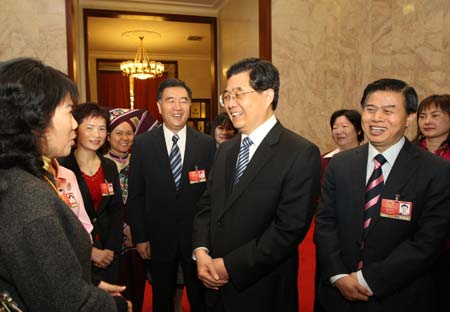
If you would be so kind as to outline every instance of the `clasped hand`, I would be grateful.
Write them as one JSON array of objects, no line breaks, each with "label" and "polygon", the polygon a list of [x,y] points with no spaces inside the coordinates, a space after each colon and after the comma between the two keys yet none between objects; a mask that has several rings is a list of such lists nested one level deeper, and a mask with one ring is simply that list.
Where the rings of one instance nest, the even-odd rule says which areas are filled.
[{"label": "clasped hand", "polygon": [[370,290],[369,290],[363,286],[358,282],[356,272],[354,272],[347,276],[340,278],[336,281],[335,285],[339,290],[342,295],[349,301],[368,301],[368,298],[373,295]]},{"label": "clasped hand", "polygon": [[197,250],[195,254],[197,262],[197,271],[198,277],[207,288],[217,290],[222,286],[229,282],[229,276],[224,264],[223,258],[213,258],[207,254],[205,250]]}]

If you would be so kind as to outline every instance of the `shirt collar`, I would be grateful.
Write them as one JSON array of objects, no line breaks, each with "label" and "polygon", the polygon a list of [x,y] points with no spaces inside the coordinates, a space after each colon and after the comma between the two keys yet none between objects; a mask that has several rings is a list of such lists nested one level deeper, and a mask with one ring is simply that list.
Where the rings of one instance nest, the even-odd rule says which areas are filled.
[{"label": "shirt collar", "polygon": [[341,151],[339,148],[336,149],[324,155],[322,158],[331,158],[335,155]]},{"label": "shirt collar", "polygon": [[[394,163],[399,153],[405,142],[405,137],[403,136],[398,142],[393,145],[383,152],[381,153],[385,158],[390,165],[392,166]],[[369,141],[368,161],[372,161],[376,155],[380,154],[380,153]]]},{"label": "shirt collar", "polygon": [[[257,128],[249,135],[248,136],[251,140],[256,148],[257,148],[277,122],[275,115],[273,115]],[[242,135],[241,142],[247,135],[243,134]]]},{"label": "shirt collar", "polygon": [[169,139],[170,139],[170,143],[171,142],[173,135],[178,134],[178,135],[180,139],[186,137],[187,128],[185,124],[184,127],[176,133],[175,133],[166,126],[164,122],[163,124],[163,128],[164,136]]}]

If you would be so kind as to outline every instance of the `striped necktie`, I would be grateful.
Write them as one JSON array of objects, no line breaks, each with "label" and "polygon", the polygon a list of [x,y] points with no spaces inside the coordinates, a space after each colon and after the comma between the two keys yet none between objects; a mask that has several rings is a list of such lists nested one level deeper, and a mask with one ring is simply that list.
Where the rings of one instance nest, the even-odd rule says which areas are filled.
[{"label": "striped necktie", "polygon": [[[382,165],[387,161],[382,154],[377,154],[374,159],[374,169],[367,183],[365,197],[364,215],[363,228],[363,237],[370,225],[372,219],[378,211],[377,207],[379,206],[380,199],[384,186],[384,179],[382,169]],[[363,266],[362,259],[358,264],[358,269],[361,269]],[[364,247],[364,240],[362,240],[361,245],[361,252]]]},{"label": "striped necktie", "polygon": [[171,167],[174,180],[177,190],[179,190],[181,181],[182,166],[181,155],[177,142],[179,139],[178,133],[172,136],[173,145],[170,154],[169,158],[170,160],[170,165]]},{"label": "striped necktie", "polygon": [[249,148],[253,143],[249,137],[246,137],[242,142],[240,149],[238,161],[236,168],[235,176],[234,180],[234,184],[238,183],[240,178],[244,172],[248,164],[249,160]]}]

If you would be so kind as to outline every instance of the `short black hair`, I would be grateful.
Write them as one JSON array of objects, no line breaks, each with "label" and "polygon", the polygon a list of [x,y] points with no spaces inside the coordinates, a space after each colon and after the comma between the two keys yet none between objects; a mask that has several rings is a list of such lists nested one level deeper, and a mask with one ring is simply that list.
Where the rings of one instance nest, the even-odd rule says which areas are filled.
[{"label": "short black hair", "polygon": [[187,91],[189,99],[192,99],[192,91],[188,85],[183,81],[179,79],[173,78],[168,78],[161,81],[161,82],[158,87],[157,94],[157,101],[161,101],[163,92],[166,88],[175,87],[181,87],[185,89]]},{"label": "short black hair", "polygon": [[401,80],[389,78],[385,78],[373,82],[368,85],[365,89],[361,101],[361,105],[363,109],[370,95],[377,91],[389,91],[401,93],[404,97],[405,101],[405,108],[407,113],[410,114],[417,112],[418,102],[418,97],[416,92],[414,88],[410,86],[405,82]]},{"label": "short black hair", "polygon": [[237,129],[234,126],[232,122],[229,117],[228,113],[224,112],[222,112],[215,118],[211,125],[210,134],[213,136],[215,136],[215,129],[219,126],[221,126],[226,127],[227,125],[231,126],[235,133],[237,133]]},{"label": "short black hair", "polygon": [[84,120],[84,119],[92,117],[99,117],[104,119],[105,120],[105,124],[108,125],[109,123],[109,117],[110,119],[109,111],[105,108],[98,105],[97,103],[93,102],[88,102],[86,103],[82,103],[76,106],[73,110],[73,115],[78,124],[81,124]]},{"label": "short black hair", "polygon": [[357,138],[360,143],[364,140],[364,133],[361,124],[361,115],[358,111],[349,109],[342,109],[334,112],[331,116],[330,121],[330,126],[332,130],[333,128],[334,124],[337,118],[339,117],[344,116],[351,122],[354,127],[357,134]]},{"label": "short black hair", "polygon": [[0,63],[0,86],[1,90],[0,115],[0,168],[6,169],[15,166],[19,167],[36,176],[42,177],[44,173],[43,167],[41,144],[41,137],[49,126],[57,106],[69,95],[73,103],[77,103],[78,93],[75,83],[64,73],[33,58],[16,58]]},{"label": "short black hair", "polygon": [[227,71],[227,79],[230,79],[231,76],[244,72],[249,72],[250,86],[255,90],[261,92],[270,89],[274,89],[274,98],[272,102],[272,109],[275,110],[278,103],[280,82],[279,71],[271,62],[263,60],[256,58],[247,58],[239,61],[230,66],[230,67]]}]

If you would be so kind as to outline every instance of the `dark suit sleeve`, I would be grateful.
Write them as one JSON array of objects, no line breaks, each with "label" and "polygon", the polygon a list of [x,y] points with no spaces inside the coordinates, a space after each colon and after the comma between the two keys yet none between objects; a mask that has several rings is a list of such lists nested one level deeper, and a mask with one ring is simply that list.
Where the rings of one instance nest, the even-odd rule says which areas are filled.
[{"label": "dark suit sleeve", "polygon": [[[445,162],[446,166],[428,166],[433,173],[433,178],[429,181],[423,181],[426,185],[423,198],[416,198],[416,202],[423,204],[420,217],[417,222],[417,228],[413,235],[395,248],[383,261],[375,262],[363,268],[362,273],[368,284],[377,297],[383,297],[391,295],[396,292],[400,288],[405,287],[412,281],[429,270],[436,258],[443,249],[449,234],[450,218],[450,162]],[[413,206],[412,211],[419,211],[418,207]]]},{"label": "dark suit sleeve", "polygon": [[141,243],[149,240],[146,236],[144,220],[145,220],[145,183],[143,161],[144,163],[144,148],[142,138],[143,135],[136,137],[132,148],[128,181],[129,190],[127,202],[128,210],[128,217],[134,243]]},{"label": "dark suit sleeve", "polygon": [[258,281],[261,277],[274,270],[279,264],[297,251],[298,244],[302,241],[308,230],[316,204],[316,200],[319,190],[320,166],[320,152],[314,145],[309,145],[296,155],[283,181],[275,214],[272,221],[267,227],[260,237],[255,238],[224,256],[224,262],[233,283],[238,289],[243,289]]},{"label": "dark suit sleeve", "polygon": [[[204,193],[200,199],[197,204],[197,210],[193,222],[192,249],[194,250],[199,247],[205,247],[209,249],[209,228],[211,213],[211,200],[209,191],[211,188],[212,179],[213,175],[215,160],[214,160],[207,178],[207,185],[206,189]],[[210,148],[209,154],[211,160],[213,159],[216,151],[215,144],[213,141],[213,149]]]},{"label": "dark suit sleeve", "polygon": [[335,210],[336,200],[336,170],[335,165],[337,164],[336,159],[331,158],[322,183],[321,197],[315,220],[316,220],[316,226],[314,235],[314,239],[316,246],[316,255],[317,261],[321,269],[321,275],[325,282],[329,282],[329,277],[339,274],[345,274],[350,273],[341,258],[342,252],[340,247],[339,236],[335,223],[337,222]]},{"label": "dark suit sleeve", "polygon": [[115,163],[111,160],[107,159],[103,159],[105,162],[105,166],[106,170],[112,174],[113,178],[113,182],[114,194],[108,204],[109,207],[107,209],[110,216],[110,226],[108,236],[108,240],[103,248],[113,250],[120,253],[122,244],[122,233],[123,211],[123,206],[120,183],[119,176]]}]

